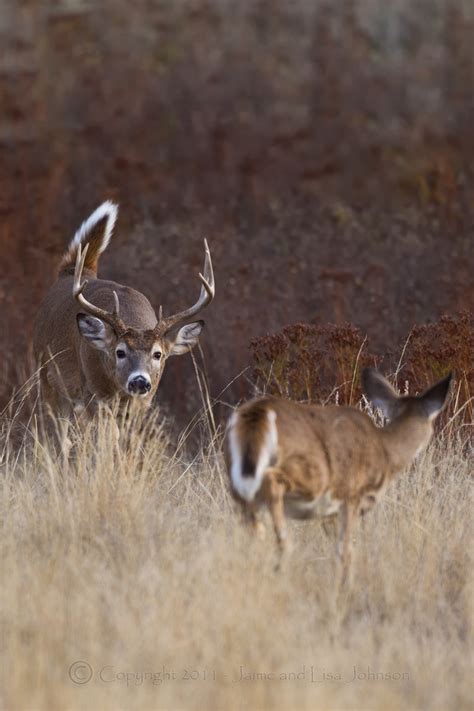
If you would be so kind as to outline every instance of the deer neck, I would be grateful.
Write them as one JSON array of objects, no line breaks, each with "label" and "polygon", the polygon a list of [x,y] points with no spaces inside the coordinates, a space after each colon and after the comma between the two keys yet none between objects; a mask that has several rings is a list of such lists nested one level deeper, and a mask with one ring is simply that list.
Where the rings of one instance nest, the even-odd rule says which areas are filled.
[{"label": "deer neck", "polygon": [[425,448],[429,441],[431,433],[429,427],[426,422],[417,417],[402,417],[395,420],[385,427],[382,431],[384,443],[391,465],[392,477],[409,466],[420,452]]}]

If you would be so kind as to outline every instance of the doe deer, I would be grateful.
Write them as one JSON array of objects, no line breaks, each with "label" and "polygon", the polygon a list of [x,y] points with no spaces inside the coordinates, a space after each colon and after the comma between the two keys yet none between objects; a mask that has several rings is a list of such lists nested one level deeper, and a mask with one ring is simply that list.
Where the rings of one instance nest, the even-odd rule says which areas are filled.
[{"label": "doe deer", "polygon": [[280,551],[284,550],[286,537],[285,516],[300,518],[339,516],[338,554],[342,564],[342,582],[348,578],[351,554],[351,532],[357,517],[373,507],[390,481],[408,466],[428,444],[432,434],[434,421],[444,406],[450,385],[451,374],[419,396],[399,396],[387,380],[374,370],[367,368],[362,373],[363,391],[367,398],[390,422],[380,429],[367,414],[355,408],[338,406],[320,406],[297,403],[278,398],[262,397],[243,404],[230,417],[226,435],[226,461],[233,491],[256,528],[258,507],[265,503],[269,508]]},{"label": "doe deer", "polygon": [[148,407],[158,386],[168,357],[187,353],[196,343],[205,322],[194,318],[214,299],[215,287],[210,251],[205,241],[205,260],[203,274],[199,274],[201,289],[198,301],[188,309],[164,319],[161,306],[157,315],[148,299],[136,289],[97,277],[98,260],[109,243],[116,220],[118,207],[108,200],[97,208],[77,231],[59,265],[58,277],[41,304],[35,323],[33,344],[35,356],[40,366],[40,381],[44,398],[53,410],[62,414],[85,411],[92,417],[98,401],[106,400],[118,394],[126,400],[136,398]]}]

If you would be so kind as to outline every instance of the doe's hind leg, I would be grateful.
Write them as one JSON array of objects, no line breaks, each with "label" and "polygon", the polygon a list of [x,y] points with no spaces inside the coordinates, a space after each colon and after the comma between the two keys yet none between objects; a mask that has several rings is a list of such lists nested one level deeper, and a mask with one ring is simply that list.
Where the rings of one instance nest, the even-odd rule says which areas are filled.
[{"label": "doe's hind leg", "polygon": [[256,502],[251,502],[247,504],[246,509],[247,519],[251,527],[254,534],[258,539],[263,540],[265,537],[265,525],[261,520],[258,514],[258,508]]},{"label": "doe's hind leg", "polygon": [[342,571],[341,572],[341,587],[350,586],[351,580],[352,544],[352,530],[358,511],[358,503],[351,501],[345,501],[341,507],[340,518],[340,524],[338,546],[338,556],[341,562]]},{"label": "doe's hind leg", "polygon": [[266,470],[262,488],[263,493],[269,508],[280,552],[283,553],[287,546],[287,531],[284,512],[284,496],[286,489],[285,485],[282,481],[282,474],[281,470],[272,467]]},{"label": "doe's hind leg", "polygon": [[338,517],[338,513],[334,513],[321,519],[321,524],[326,537],[331,539],[337,537]]}]

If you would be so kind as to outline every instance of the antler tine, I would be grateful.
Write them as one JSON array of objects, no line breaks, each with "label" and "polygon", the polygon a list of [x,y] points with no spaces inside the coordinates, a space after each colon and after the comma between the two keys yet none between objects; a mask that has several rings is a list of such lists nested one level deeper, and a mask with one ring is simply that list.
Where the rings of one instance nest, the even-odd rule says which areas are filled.
[{"label": "antler tine", "polygon": [[205,251],[204,277],[201,273],[199,275],[204,287],[212,300],[215,294],[215,285],[213,269],[211,257],[209,247],[206,239],[204,239]]},{"label": "antler tine", "polygon": [[89,302],[83,295],[83,291],[88,282],[87,280],[81,281],[89,244],[86,244],[83,249],[81,245],[78,246],[74,275],[73,288],[73,296],[87,313],[104,321],[114,328],[115,330],[119,331],[124,329],[124,325],[119,316],[119,301],[116,291],[113,292],[114,298],[114,308],[113,312],[109,312]]},{"label": "antler tine", "polygon": [[160,309],[160,317],[158,326],[161,332],[165,333],[179,324],[190,320],[211,303],[215,295],[215,283],[211,255],[206,238],[204,241],[205,251],[205,259],[203,273],[199,273],[199,278],[201,282],[201,288],[198,301],[190,308],[165,319],[161,318],[162,312]]}]

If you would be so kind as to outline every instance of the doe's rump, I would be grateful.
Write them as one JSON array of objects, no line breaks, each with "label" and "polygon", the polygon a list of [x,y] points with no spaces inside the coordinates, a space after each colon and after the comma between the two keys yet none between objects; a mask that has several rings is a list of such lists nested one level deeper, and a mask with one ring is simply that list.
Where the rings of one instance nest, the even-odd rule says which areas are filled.
[{"label": "doe's rump", "polygon": [[232,486],[235,492],[244,500],[248,502],[253,501],[262,484],[265,471],[276,458],[278,439],[276,424],[276,413],[269,405],[267,401],[255,401],[245,405],[234,412],[229,421],[226,436],[227,463]]}]

